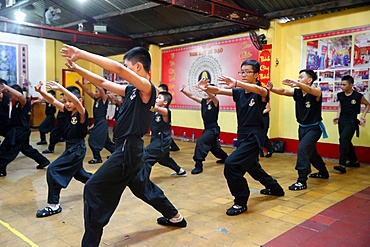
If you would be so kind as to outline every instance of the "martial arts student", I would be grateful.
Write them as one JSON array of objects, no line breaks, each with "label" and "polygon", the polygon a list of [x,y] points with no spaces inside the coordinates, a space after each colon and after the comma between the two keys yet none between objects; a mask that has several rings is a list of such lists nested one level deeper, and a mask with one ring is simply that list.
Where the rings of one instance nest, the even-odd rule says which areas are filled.
[{"label": "martial arts student", "polygon": [[185,176],[187,175],[186,171],[179,166],[170,156],[171,134],[170,135],[171,121],[171,112],[169,106],[172,100],[172,95],[167,92],[163,91],[158,93],[155,104],[154,110],[155,114],[153,116],[150,128],[151,130],[151,135],[150,144],[145,148],[144,161],[147,164],[151,167],[155,165],[157,162],[162,165],[171,168],[174,172],[169,175],[174,176]]},{"label": "martial arts student", "polygon": [[241,65],[241,70],[239,74],[243,80],[240,81],[228,76],[220,76],[218,79],[220,84],[225,83],[225,88],[218,88],[214,86],[210,86],[206,78],[201,79],[198,85],[200,89],[213,94],[221,94],[231,96],[236,104],[236,110],[238,125],[237,131],[238,139],[236,150],[228,156],[225,161],[224,174],[230,191],[234,198],[234,205],[227,210],[226,214],[230,216],[235,216],[247,211],[247,203],[250,193],[247,181],[244,176],[247,171],[252,177],[266,187],[259,192],[262,194],[279,196],[283,196],[284,192],[279,183],[263,170],[258,161],[259,154],[262,152],[262,147],[261,142],[263,138],[263,122],[262,115],[268,100],[268,90],[255,84],[260,70],[260,64],[254,60],[245,60]]},{"label": "martial arts student", "polygon": [[[179,151],[180,149],[179,147],[171,136],[171,140],[170,151]],[[161,84],[156,88],[158,92],[162,92],[163,91],[168,92],[168,86],[165,84]]]},{"label": "martial arts student", "polygon": [[[41,123],[39,126],[40,139],[41,140],[35,144],[39,145],[43,145],[47,144],[46,139],[46,133],[49,133],[53,129],[55,120],[55,114],[56,110],[55,106],[51,104],[46,102],[45,113],[45,118]],[[54,90],[49,90],[48,93],[52,95],[55,99],[56,94]],[[39,102],[45,102],[45,100],[41,98],[41,99],[32,102],[32,104]]]},{"label": "martial arts student", "polygon": [[[1,136],[5,137],[7,132],[9,128],[9,110],[10,104],[9,97],[5,95],[0,90],[0,132],[0,136]],[[8,83],[4,80],[0,78],[0,84],[8,85],[6,84]]]},{"label": "martial arts student", "polygon": [[[84,191],[84,209],[85,231],[82,241],[82,247],[94,247],[99,245],[103,232],[103,227],[107,225],[117,206],[127,185],[136,196],[152,206],[164,216],[157,219],[158,224],[170,226],[186,227],[187,223],[183,217],[167,198],[161,189],[152,182],[149,178],[151,168],[143,162],[144,144],[142,138],[147,132],[153,116],[156,93],[154,85],[148,80],[151,63],[150,53],[146,49],[139,47],[133,48],[124,54],[124,64],[112,60],[65,44],[61,51],[62,55],[69,61],[66,65],[71,69],[96,85],[125,97],[113,130],[114,141],[116,146],[115,150],[108,160],[102,164],[85,186]],[[109,81],[73,63],[79,59],[86,60],[111,71],[128,81],[131,85],[120,85]]]},{"label": "martial arts student", "polygon": [[[62,111],[58,110],[57,117],[56,116],[57,122],[56,124],[53,128],[50,133],[49,143],[48,148],[42,151],[43,154],[54,153],[55,145],[59,142],[61,142],[65,140],[65,131],[67,127],[68,123],[68,120],[66,114]],[[65,100],[64,98],[64,94],[60,94],[60,100],[64,105]]]},{"label": "martial arts student", "polygon": [[8,86],[4,84],[0,84],[0,91],[10,97],[12,101],[12,107],[11,116],[9,124],[9,129],[6,134],[5,138],[0,146],[0,176],[6,176],[7,174],[6,168],[9,163],[15,159],[20,152],[36,161],[39,164],[35,167],[38,169],[42,169],[50,164],[50,161],[30,145],[30,137],[31,131],[30,127],[31,105],[30,101],[23,95],[22,88],[18,85]]},{"label": "martial arts student", "polygon": [[64,93],[65,100],[64,103],[60,102],[42,88],[43,83],[41,82],[35,87],[35,91],[40,93],[46,101],[55,106],[59,111],[63,111],[66,115],[68,120],[68,125],[65,134],[66,147],[64,152],[55,160],[50,164],[47,170],[46,176],[48,187],[48,193],[47,200],[48,206],[36,212],[36,217],[47,217],[59,213],[63,210],[60,206],[60,197],[61,189],[67,187],[72,178],[84,183],[93,175],[85,171],[83,167],[83,162],[86,152],[86,147],[84,138],[87,134],[88,118],[88,113],[82,104],[82,100],[80,90],[74,86],[70,86],[65,88],[57,82],[49,81],[46,86]]},{"label": "martial arts student", "polygon": [[[359,125],[365,126],[366,120],[366,115],[370,108],[370,104],[366,99],[363,94],[353,90],[354,79],[351,75],[347,75],[342,77],[341,82],[341,86],[342,92],[337,93],[337,97],[339,102],[337,116],[333,119],[333,123],[338,124],[339,137],[340,135],[339,142],[340,152],[339,165],[334,167],[334,169],[342,173],[346,173],[346,167],[360,167],[354,147],[351,141],[356,131],[359,138]],[[361,104],[365,104],[365,108],[359,121],[357,116],[361,111]]]},{"label": "martial arts student", "polygon": [[[321,89],[312,86],[313,82],[317,79],[316,73],[312,70],[303,69],[299,72],[299,76],[297,81],[290,79],[284,79],[282,82],[283,84],[291,87],[293,89],[274,88],[272,82],[267,83],[267,87],[270,91],[280,95],[291,96],[295,102],[295,109],[296,119],[299,124],[298,132],[299,140],[297,155],[297,159],[295,168],[298,172],[298,177],[297,182],[289,186],[289,190],[302,190],[307,188],[308,175],[312,178],[319,178],[328,179],[330,175],[322,158],[317,151],[316,144],[322,134],[327,138],[325,128],[322,122],[322,94]],[[319,171],[311,174],[311,167],[310,163]]]},{"label": "martial arts student", "polygon": [[106,93],[104,89],[100,87],[95,87],[95,93],[91,92],[89,88],[84,85],[85,81],[82,84],[77,78],[76,84],[80,86],[88,96],[89,95],[94,101],[93,109],[94,123],[89,135],[88,143],[93,155],[93,159],[88,161],[89,164],[93,164],[102,163],[102,159],[100,153],[103,148],[106,148],[112,154],[115,148],[109,136],[108,129],[108,123],[106,118],[108,105],[108,99]]},{"label": "martial arts student", "polygon": [[205,91],[203,98],[198,97],[193,94],[185,89],[186,85],[181,85],[180,90],[184,95],[198,103],[201,104],[201,114],[203,122],[204,129],[202,135],[197,139],[193,159],[195,162],[195,168],[190,172],[193,174],[200,174],[203,170],[203,162],[210,151],[217,159],[220,159],[215,162],[223,164],[228,156],[226,152],[222,150],[221,145],[219,140],[220,128],[218,124],[219,106],[219,102],[215,94],[210,93]]}]

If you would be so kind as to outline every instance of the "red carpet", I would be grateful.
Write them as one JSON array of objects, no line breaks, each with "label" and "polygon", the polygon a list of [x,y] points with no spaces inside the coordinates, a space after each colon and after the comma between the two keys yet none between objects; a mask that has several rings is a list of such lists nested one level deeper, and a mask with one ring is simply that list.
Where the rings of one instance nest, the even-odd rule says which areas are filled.
[{"label": "red carpet", "polygon": [[336,247],[370,247],[370,186],[368,188],[355,194],[332,206],[313,217],[272,240],[264,245],[264,247],[327,247],[331,246]]}]

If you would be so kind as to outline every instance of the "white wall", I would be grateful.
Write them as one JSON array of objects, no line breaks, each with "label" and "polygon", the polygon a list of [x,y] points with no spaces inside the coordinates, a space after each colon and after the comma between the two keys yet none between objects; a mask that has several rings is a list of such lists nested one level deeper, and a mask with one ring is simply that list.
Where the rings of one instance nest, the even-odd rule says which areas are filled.
[{"label": "white wall", "polygon": [[[28,80],[30,85],[29,90],[30,95],[39,97],[39,94],[35,92],[33,88],[41,79],[44,83],[46,79],[46,75],[45,46],[45,40],[40,38],[36,38],[18,35],[0,32],[0,43],[25,44],[27,45],[28,49]],[[18,74],[18,81],[21,81],[21,76]]]}]

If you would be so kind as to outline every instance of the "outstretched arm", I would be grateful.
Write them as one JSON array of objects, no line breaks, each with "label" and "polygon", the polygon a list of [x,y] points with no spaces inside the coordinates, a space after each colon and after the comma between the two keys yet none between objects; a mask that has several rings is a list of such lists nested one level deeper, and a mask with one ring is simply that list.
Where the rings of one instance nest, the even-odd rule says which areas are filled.
[{"label": "outstretched arm", "polygon": [[80,82],[79,79],[76,79],[75,83],[82,88],[87,95],[88,95],[93,99],[95,99],[95,95],[89,88],[85,86],[85,84]]},{"label": "outstretched arm", "polygon": [[194,95],[189,91],[188,91],[184,88],[186,88],[186,85],[182,84],[184,85],[181,85],[180,89],[180,93],[181,91],[184,95],[198,103],[201,103],[202,98],[201,100],[201,98]]},{"label": "outstretched arm", "polygon": [[267,87],[268,90],[272,92],[280,95],[289,96],[294,96],[294,89],[275,88],[273,85],[272,81],[268,82],[266,87]]},{"label": "outstretched arm", "polygon": [[217,88],[219,87],[209,85],[209,79],[206,78],[202,78],[198,83],[198,88],[199,88],[203,91],[208,92],[214,94],[220,94],[230,96],[234,95],[232,93],[232,89]]},{"label": "outstretched arm", "polygon": [[266,89],[255,84],[247,83],[240,81],[228,76],[222,75],[218,77],[218,82],[219,80],[220,84],[224,84],[226,88],[234,88],[239,87],[243,88],[249,92],[253,92],[253,93],[261,95],[264,99],[267,95],[267,91]]},{"label": "outstretched arm", "polygon": [[26,105],[27,101],[26,97],[23,94],[9,86],[4,84],[0,84],[0,91],[7,95],[12,96],[16,98],[22,106]]},{"label": "outstretched arm", "polygon": [[49,81],[46,86],[54,90],[58,90],[63,93],[66,98],[74,104],[76,108],[80,115],[80,122],[83,123],[86,121],[85,116],[85,109],[79,99],[73,94],[68,90],[58,83],[53,81]]},{"label": "outstretched arm", "polygon": [[63,111],[64,107],[64,104],[59,101],[52,95],[42,88],[43,84],[43,82],[39,81],[38,85],[34,86],[35,91],[39,93],[40,93],[44,100],[45,100],[49,103],[52,104],[61,111]]},{"label": "outstretched arm", "polygon": [[83,68],[74,63],[72,63],[66,62],[65,65],[70,69],[76,72],[88,80],[96,86],[104,88],[108,90],[116,93],[119,95],[125,96],[125,92],[127,85],[121,85],[107,80],[103,77],[102,77]]},{"label": "outstretched arm", "polygon": [[306,84],[299,82],[295,80],[289,79],[285,79],[281,82],[285,85],[292,87],[292,88],[297,87],[298,87],[304,91],[318,98],[320,97],[322,93],[320,89],[319,88],[315,88]]},{"label": "outstretched arm", "polygon": [[79,49],[75,47],[64,44],[64,48],[62,48],[61,53],[63,57],[65,57],[68,61],[73,62],[82,59],[93,63],[103,68],[111,71],[117,74],[122,78],[127,81],[138,89],[145,96],[151,95],[151,84],[148,79],[140,76],[133,71],[127,68],[122,64],[118,62],[108,58],[95,54]]}]

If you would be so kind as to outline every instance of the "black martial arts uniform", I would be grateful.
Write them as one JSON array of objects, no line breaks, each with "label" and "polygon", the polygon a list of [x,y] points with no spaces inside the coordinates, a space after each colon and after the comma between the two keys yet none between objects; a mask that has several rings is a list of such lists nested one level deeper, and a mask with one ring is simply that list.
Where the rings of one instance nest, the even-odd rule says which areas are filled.
[{"label": "black martial arts uniform", "polygon": [[10,101],[8,96],[4,95],[3,94],[3,98],[0,101],[0,136],[1,136],[5,137],[7,132],[8,132],[10,126],[9,125],[9,120],[10,122],[9,115],[9,107]]},{"label": "black martial arts uniform", "polygon": [[352,163],[358,161],[354,146],[351,141],[356,131],[359,138],[359,121],[357,117],[361,110],[361,100],[364,95],[354,90],[350,96],[346,96],[344,92],[337,93],[337,97],[340,103],[341,108],[338,125],[339,135],[340,152],[339,165],[346,166],[347,159]]},{"label": "black martial arts uniform", "polygon": [[322,99],[322,94],[318,102],[315,96],[307,93],[304,97],[301,89],[294,89],[294,94],[296,119],[299,124],[298,135],[299,133],[299,142],[297,154],[297,160],[295,169],[298,171],[298,180],[296,181],[305,185],[309,175],[311,172],[310,162],[322,175],[328,175],[328,171],[322,158],[317,151],[316,144],[320,137],[323,131],[320,127],[322,119],[321,115]]},{"label": "black martial arts uniform", "polygon": [[51,162],[30,145],[30,142],[29,138],[31,133],[30,126],[31,104],[28,99],[26,103],[23,107],[20,102],[16,102],[12,108],[11,116],[9,124],[10,128],[7,132],[4,140],[0,147],[0,176],[6,176],[6,168],[9,163],[15,159],[20,152],[36,161],[39,165],[37,167],[39,170],[45,167]]},{"label": "black martial arts uniform", "polygon": [[210,151],[218,159],[224,160],[228,157],[227,153],[222,150],[219,139],[220,129],[219,124],[218,126],[219,105],[215,106],[214,102],[211,100],[207,103],[207,99],[202,99],[201,104],[201,112],[204,128],[204,130],[201,136],[197,140],[193,158],[195,162],[195,167],[203,168],[203,162]]},{"label": "black martial arts uniform", "polygon": [[151,124],[151,138],[150,143],[145,149],[145,161],[143,161],[152,167],[157,162],[162,165],[170,168],[178,173],[181,168],[170,156],[170,152],[171,138],[170,134],[171,120],[171,113],[170,109],[166,109],[168,110],[168,122],[165,122],[162,115],[158,113],[155,113]]},{"label": "black martial arts uniform", "polygon": [[246,207],[250,192],[247,181],[244,176],[247,171],[252,177],[252,178],[258,181],[267,188],[271,189],[273,191],[278,191],[282,190],[279,184],[268,174],[262,168],[258,161],[258,156],[262,151],[262,147],[261,142],[263,138],[263,121],[262,117],[266,102],[262,102],[262,98],[260,95],[250,92],[246,93],[245,89],[241,88],[232,89],[233,99],[236,103],[236,110],[238,123],[238,127],[237,131],[238,139],[236,150],[228,156],[225,162],[224,173],[230,191],[234,198],[234,203],[242,207]]},{"label": "black martial arts uniform", "polygon": [[78,112],[72,115],[73,114],[64,107],[64,112],[67,116],[68,122],[67,128],[65,134],[66,149],[57,159],[50,164],[47,170],[48,196],[48,204],[59,204],[60,194],[62,188],[66,188],[73,177],[84,184],[90,178],[92,174],[85,171],[83,167],[83,160],[86,154],[86,147],[84,138],[87,134],[88,118],[88,114],[85,109],[85,123],[80,123],[80,115]]},{"label": "black martial arts uniform", "polygon": [[39,144],[43,144],[46,143],[46,133],[51,132],[54,126],[55,118],[56,107],[53,105],[49,103],[46,103],[45,113],[46,117],[45,118],[41,123],[39,127],[40,136],[40,140]]},{"label": "black martial arts uniform", "polygon": [[[107,149],[112,154],[115,148],[113,143],[109,137],[108,128],[108,123],[106,119],[108,103],[108,100],[104,104],[101,98],[94,100],[93,115],[94,113],[94,126],[90,132],[88,140],[89,146],[93,154],[93,159],[101,162],[101,157],[100,152],[103,148],[103,147]],[[92,161],[91,161],[88,163],[97,163]]]},{"label": "black martial arts uniform", "polygon": [[68,125],[68,120],[66,114],[62,111],[58,111],[57,118],[57,122],[55,126],[53,128],[50,133],[50,136],[48,150],[49,150],[53,152],[57,143],[63,140],[64,142],[65,138],[65,131]]},{"label": "black martial arts uniform", "polygon": [[128,185],[134,195],[146,202],[160,212],[166,217],[170,219],[177,215],[178,211],[170,202],[159,187],[152,183],[149,178],[151,167],[143,162],[143,158],[144,150],[142,136],[147,133],[153,114],[156,95],[156,90],[152,83],[152,94],[147,104],[143,103],[138,90],[133,85],[128,85],[126,89],[125,97],[113,130],[114,141],[116,146],[115,150],[108,160],[101,166],[86,184],[84,190],[84,210],[85,232],[82,241],[82,247],[94,247],[99,245],[103,231],[103,227],[107,225],[119,202],[123,192]]}]

